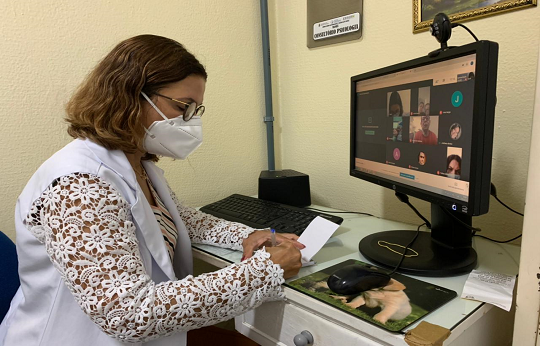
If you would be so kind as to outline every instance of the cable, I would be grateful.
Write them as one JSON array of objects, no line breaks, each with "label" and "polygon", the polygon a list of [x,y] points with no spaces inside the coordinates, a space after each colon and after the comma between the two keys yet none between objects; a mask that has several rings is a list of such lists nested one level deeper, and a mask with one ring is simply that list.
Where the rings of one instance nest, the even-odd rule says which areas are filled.
[{"label": "cable", "polygon": [[500,200],[497,196],[493,196],[495,199],[505,207],[511,211],[519,215],[524,216],[524,214],[516,211],[508,206]]},{"label": "cable", "polygon": [[[492,182],[491,185],[490,194],[500,203],[505,207],[511,211],[519,215],[524,216],[524,214],[518,212],[508,206],[500,200],[497,196],[497,191],[495,186]],[[498,243],[507,243],[515,240],[521,237],[523,235],[521,234],[511,239],[503,241],[496,240],[494,239],[479,235],[473,234],[473,236],[481,237],[482,238]]]},{"label": "cable", "polygon": [[406,253],[409,248],[414,242],[417,238],[419,234],[420,230],[420,228],[424,225],[426,225],[426,223],[422,223],[424,224],[419,225],[417,229],[417,231],[414,237],[413,238],[405,248],[399,262],[391,273],[387,274],[390,276],[396,272],[398,270],[402,263],[406,255]]},{"label": "cable", "polygon": [[490,194],[500,203],[505,207],[511,211],[519,215],[524,216],[524,214],[517,211],[508,206],[497,197],[497,193],[495,185],[492,183],[491,182],[491,187]]},{"label": "cable", "polygon": [[477,42],[479,41],[478,39],[472,31],[464,25],[463,25],[459,23],[452,23],[452,27],[460,26],[462,27],[470,33]]},{"label": "cable", "polygon": [[[474,232],[481,232],[482,230],[480,228],[474,227],[471,225],[469,225],[458,218],[452,213],[445,208],[440,208],[448,215],[452,217],[457,221],[463,226]],[[474,236],[474,233],[473,234]]]},{"label": "cable", "polygon": [[421,214],[419,212],[409,201],[408,196],[402,193],[396,191],[395,194],[398,199],[402,202],[406,204],[422,219],[425,223],[427,227],[431,229],[431,225],[429,221]]},{"label": "cable", "polygon": [[402,202],[406,204],[425,222],[418,226],[416,234],[413,238],[405,248],[398,264],[397,264],[392,272],[388,274],[389,276],[393,274],[398,270],[402,263],[410,246],[414,243],[418,236],[420,231],[420,228],[424,225],[431,229],[431,224],[409,201],[408,196],[402,193],[396,191],[395,194],[398,199]]},{"label": "cable", "polygon": [[483,238],[497,243],[507,243],[515,240],[521,237],[523,235],[521,234],[511,239],[504,241],[500,241],[493,239],[480,235],[475,235],[475,236]]},{"label": "cable", "polygon": [[371,214],[362,212],[346,211],[331,211],[314,208],[310,207],[306,207],[305,209],[318,211],[326,213],[334,214],[345,213],[356,214],[370,216],[380,218]]}]

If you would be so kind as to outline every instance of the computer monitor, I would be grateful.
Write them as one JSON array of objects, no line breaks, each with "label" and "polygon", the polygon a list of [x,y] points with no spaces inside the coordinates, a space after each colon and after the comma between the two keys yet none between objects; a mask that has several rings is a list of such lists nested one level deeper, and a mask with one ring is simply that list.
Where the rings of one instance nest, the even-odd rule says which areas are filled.
[{"label": "computer monitor", "polygon": [[[434,57],[426,56],[351,77],[351,119],[350,174],[355,177],[431,202],[431,232],[422,232],[406,255],[399,271],[420,276],[445,276],[458,275],[472,270],[477,265],[477,255],[472,246],[471,216],[487,213],[489,206],[491,175],[491,163],[496,93],[498,44],[485,40],[447,50]],[[406,246],[413,238],[415,231],[388,231],[373,234],[360,242],[359,249],[364,256],[375,263],[391,268],[397,265]]]}]

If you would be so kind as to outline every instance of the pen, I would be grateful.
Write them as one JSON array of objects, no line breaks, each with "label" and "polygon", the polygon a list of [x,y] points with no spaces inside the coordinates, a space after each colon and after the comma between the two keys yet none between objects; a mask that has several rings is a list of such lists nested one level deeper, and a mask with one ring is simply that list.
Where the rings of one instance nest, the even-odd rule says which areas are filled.
[{"label": "pen", "polygon": [[275,232],[275,229],[272,228],[271,231],[271,239],[272,245],[274,248],[277,244]]}]

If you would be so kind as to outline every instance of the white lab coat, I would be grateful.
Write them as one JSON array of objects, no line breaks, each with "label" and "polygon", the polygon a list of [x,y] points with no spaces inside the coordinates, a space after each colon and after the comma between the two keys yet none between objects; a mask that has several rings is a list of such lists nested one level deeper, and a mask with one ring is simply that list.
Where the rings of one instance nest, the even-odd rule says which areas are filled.
[{"label": "white lab coat", "polygon": [[[38,345],[47,346],[72,345],[83,346],[98,345],[103,346],[124,344],[102,332],[81,309],[49,259],[45,247],[25,228],[24,221],[32,204],[56,178],[76,172],[93,174],[102,178],[112,185],[130,203],[141,255],[145,269],[154,282],[158,283],[184,277],[192,272],[192,260],[191,243],[185,226],[178,213],[177,208],[169,193],[168,187],[162,171],[153,162],[145,162],[144,166],[152,183],[171,215],[179,233],[173,263],[171,264],[162,235],[151,208],[138,184],[134,173],[124,153],[118,150],[109,150],[89,140],[74,140],[47,160],[34,174],[19,197],[16,208],[15,218],[21,286],[11,304],[11,308],[0,326],[0,346],[33,346]],[[180,346],[186,344],[186,332],[181,332],[145,343],[145,345],[171,345]]]}]

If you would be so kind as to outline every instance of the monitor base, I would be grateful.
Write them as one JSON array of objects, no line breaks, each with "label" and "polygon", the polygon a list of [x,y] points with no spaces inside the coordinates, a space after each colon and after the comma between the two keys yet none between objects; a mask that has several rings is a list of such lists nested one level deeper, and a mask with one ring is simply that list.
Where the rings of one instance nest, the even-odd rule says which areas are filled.
[{"label": "monitor base", "polygon": [[[432,241],[431,233],[425,232],[419,232],[418,237],[407,252],[407,255],[412,257],[406,257],[397,272],[421,276],[441,277],[448,276],[454,276],[467,273],[474,269],[477,263],[477,253],[472,247],[459,249],[451,249],[440,245]],[[359,249],[363,256],[376,264],[387,268],[392,269],[399,263],[401,256],[405,248],[413,238],[417,231],[406,231],[388,231],[376,233],[368,236],[362,239],[359,244]]]}]

